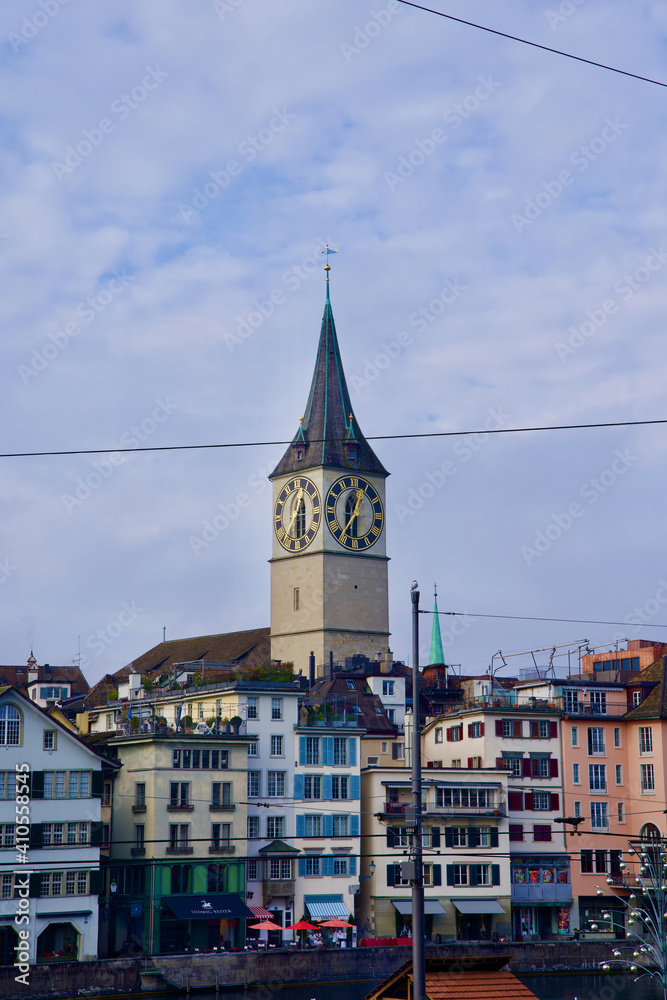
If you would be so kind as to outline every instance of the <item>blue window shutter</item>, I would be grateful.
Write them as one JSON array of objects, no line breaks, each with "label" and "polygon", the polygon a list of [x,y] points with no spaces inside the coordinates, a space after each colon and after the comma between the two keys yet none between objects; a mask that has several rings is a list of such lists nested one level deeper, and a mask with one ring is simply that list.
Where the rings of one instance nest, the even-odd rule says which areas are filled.
[{"label": "blue window shutter", "polygon": [[454,886],[454,865],[447,864],[446,867],[446,876],[447,886]]},{"label": "blue window shutter", "polygon": [[298,859],[298,873],[301,878],[306,875],[306,857],[302,857]]},{"label": "blue window shutter", "polygon": [[349,858],[349,875],[356,875],[357,871],[357,860],[356,856],[352,855]]},{"label": "blue window shutter", "polygon": [[[395,884],[395,867],[392,863],[387,866],[387,885],[392,888]],[[453,883],[453,875],[452,877],[452,885]],[[447,866],[450,867],[454,866]]]},{"label": "blue window shutter", "polygon": [[350,737],[348,741],[348,763],[352,766],[356,766],[357,760],[357,742],[355,737]]},{"label": "blue window shutter", "polygon": [[305,815],[301,814],[297,814],[296,819],[296,836],[301,838],[305,837]]},{"label": "blue window shutter", "polygon": [[332,798],[332,774],[324,774],[322,783],[323,787],[323,799],[328,800]]},{"label": "blue window shutter", "polygon": [[304,799],[304,775],[295,774],[294,779],[294,799]]},{"label": "blue window shutter", "polygon": [[490,847],[498,847],[499,844],[498,829],[493,826],[490,831]]},{"label": "blue window shutter", "polygon": [[351,799],[360,799],[360,779],[359,775],[352,775],[350,781],[350,795]]},{"label": "blue window shutter", "polygon": [[431,844],[432,848],[439,848],[441,845],[441,841],[440,826],[436,827],[431,827]]},{"label": "blue window shutter", "polygon": [[323,818],[323,822],[324,836],[329,837],[333,836],[333,816],[330,814],[324,814]]},{"label": "blue window shutter", "polygon": [[333,766],[333,737],[322,737],[322,764],[326,766]]},{"label": "blue window shutter", "polygon": [[350,830],[351,836],[359,836],[360,830],[359,815],[355,813],[350,816]]},{"label": "blue window shutter", "polygon": [[433,886],[439,886],[442,884],[441,873],[441,864],[433,864]]},{"label": "blue window shutter", "polygon": [[306,737],[300,735],[299,740],[299,763],[304,766],[306,762]]},{"label": "blue window shutter", "polygon": [[500,865],[492,865],[492,885],[496,886],[500,884]]},{"label": "blue window shutter", "polygon": [[472,864],[468,866],[469,881],[469,885],[474,886],[478,885],[477,874],[477,868],[476,864]]}]

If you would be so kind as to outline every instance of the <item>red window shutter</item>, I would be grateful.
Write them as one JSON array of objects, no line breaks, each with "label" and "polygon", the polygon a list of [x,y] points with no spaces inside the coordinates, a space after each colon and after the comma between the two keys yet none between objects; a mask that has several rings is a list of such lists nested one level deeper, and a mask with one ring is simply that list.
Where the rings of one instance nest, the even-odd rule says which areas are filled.
[{"label": "red window shutter", "polygon": [[452,740],[452,732],[451,727],[450,727],[446,729],[446,740],[449,742],[453,741]]},{"label": "red window shutter", "polygon": [[501,719],[495,719],[495,735],[502,737],[503,735],[503,724]]},{"label": "red window shutter", "polygon": [[531,720],[530,723],[530,735],[533,739],[539,737],[539,722]]},{"label": "red window shutter", "polygon": [[472,736],[472,724],[468,724],[468,738],[471,738]]},{"label": "red window shutter", "polygon": [[522,758],[522,777],[531,777],[531,758]]},{"label": "red window shutter", "polygon": [[549,769],[550,777],[558,777],[559,773],[558,766],[558,760],[555,758],[550,758],[549,763]]},{"label": "red window shutter", "polygon": [[509,824],[509,841],[519,842],[523,841],[523,824]]},{"label": "red window shutter", "polygon": [[508,811],[523,811],[523,793],[519,791],[510,791],[508,794]]},{"label": "red window shutter", "polygon": [[496,760],[496,769],[501,770],[508,770],[507,765],[508,761],[507,758],[499,757]]},{"label": "red window shutter", "polygon": [[513,720],[513,734],[514,738],[522,738],[522,724],[521,720]]},{"label": "red window shutter", "polygon": [[481,722],[480,725],[480,734],[483,738],[484,734],[484,722]]},{"label": "red window shutter", "polygon": [[469,756],[467,764],[468,768],[468,769],[472,769],[473,765],[473,758]]},{"label": "red window shutter", "polygon": [[526,811],[533,811],[533,792],[526,792],[524,796],[524,807]]},{"label": "red window shutter", "polygon": [[559,793],[551,793],[550,798],[550,807],[551,811],[555,811],[559,810]]},{"label": "red window shutter", "polygon": [[550,728],[550,738],[554,739],[558,737],[558,725],[557,721],[552,720],[549,724]]}]

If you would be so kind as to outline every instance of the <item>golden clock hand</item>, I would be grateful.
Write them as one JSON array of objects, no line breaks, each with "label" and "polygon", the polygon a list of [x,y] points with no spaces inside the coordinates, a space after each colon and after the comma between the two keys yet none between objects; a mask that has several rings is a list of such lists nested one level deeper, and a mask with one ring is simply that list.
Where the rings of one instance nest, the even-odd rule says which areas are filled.
[{"label": "golden clock hand", "polygon": [[295,501],[295,509],[294,511],[288,527],[285,533],[291,537],[291,529],[294,522],[299,512],[299,501],[301,501],[303,497],[303,489],[299,489],[296,496]]},{"label": "golden clock hand", "polygon": [[345,533],[354,519],[358,516],[359,511],[364,495],[362,490],[357,490],[357,498],[354,510],[351,515],[343,531]]}]

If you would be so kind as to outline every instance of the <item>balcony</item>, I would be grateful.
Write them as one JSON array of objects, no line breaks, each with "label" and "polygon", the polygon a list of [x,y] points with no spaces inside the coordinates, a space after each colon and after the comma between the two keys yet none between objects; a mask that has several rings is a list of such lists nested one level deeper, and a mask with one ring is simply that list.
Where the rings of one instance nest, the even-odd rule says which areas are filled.
[{"label": "balcony", "polygon": [[209,810],[211,813],[222,812],[233,812],[236,808],[236,804],[230,801],[222,801],[218,802],[214,802],[209,805]]},{"label": "balcony", "polygon": [[132,805],[132,813],[142,813],[146,812],[146,803],[136,803]]},{"label": "balcony", "polygon": [[428,815],[443,816],[471,816],[494,817],[501,817],[505,816],[505,806],[502,802],[498,805],[478,806],[439,806],[434,803],[427,803],[424,809],[424,813]]},{"label": "balcony", "polygon": [[192,804],[184,804],[170,803],[166,808],[168,812],[189,812],[193,811],[194,807]]},{"label": "balcony", "polygon": [[410,803],[404,802],[385,802],[384,812],[389,815],[404,815],[407,807]]},{"label": "balcony", "polygon": [[236,849],[234,845],[222,843],[218,845],[214,845],[209,847],[209,854],[216,855],[226,855],[233,854]]},{"label": "balcony", "polygon": [[145,847],[132,847],[130,853],[132,857],[137,857],[144,856],[146,853]]},{"label": "balcony", "polygon": [[175,845],[166,847],[166,853],[173,855],[189,855],[194,853],[194,848],[189,846],[181,845]]}]

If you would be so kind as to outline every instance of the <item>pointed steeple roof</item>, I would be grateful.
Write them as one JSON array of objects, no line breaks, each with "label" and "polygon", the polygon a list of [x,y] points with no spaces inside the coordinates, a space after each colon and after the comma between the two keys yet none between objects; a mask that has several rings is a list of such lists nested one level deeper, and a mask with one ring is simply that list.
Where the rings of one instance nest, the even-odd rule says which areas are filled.
[{"label": "pointed steeple roof", "polygon": [[437,601],[437,586],[434,584],[434,608],[432,628],[431,644],[429,658],[429,665],[445,663],[444,653],[442,643]]},{"label": "pointed steeple roof", "polygon": [[318,466],[324,466],[385,476],[389,475],[362,434],[354,415],[343,369],[329,294],[329,284],[327,279],[327,291],[315,369],[305,412],[295,437],[269,478]]}]

